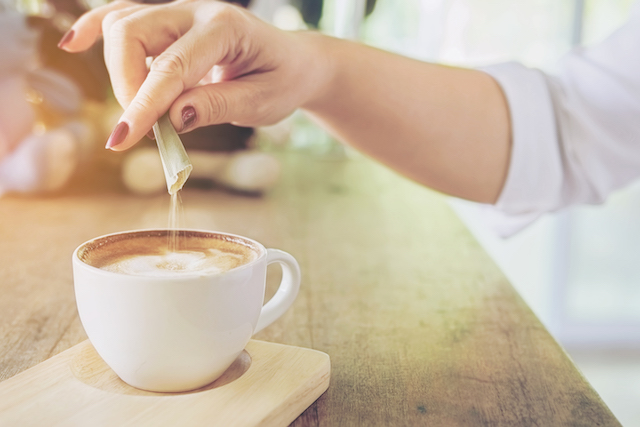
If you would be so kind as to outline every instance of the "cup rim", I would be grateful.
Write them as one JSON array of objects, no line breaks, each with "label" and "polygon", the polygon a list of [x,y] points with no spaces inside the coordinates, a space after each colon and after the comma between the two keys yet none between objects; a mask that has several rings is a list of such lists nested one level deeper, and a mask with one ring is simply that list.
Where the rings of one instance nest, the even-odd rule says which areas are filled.
[{"label": "cup rim", "polygon": [[81,243],[74,251],[72,257],[73,264],[76,264],[95,273],[108,276],[123,277],[134,277],[138,280],[150,280],[155,282],[162,281],[173,281],[180,279],[210,277],[217,277],[240,271],[247,268],[251,268],[257,262],[266,257],[267,251],[265,246],[253,239],[237,234],[219,231],[200,229],[180,228],[176,230],[179,232],[191,232],[221,235],[229,237],[233,239],[247,242],[258,251],[258,256],[251,261],[226,271],[207,274],[189,273],[182,273],[178,275],[158,276],[135,275],[105,270],[91,265],[82,260],[79,255],[80,251],[88,245],[94,242],[114,236],[154,232],[166,232],[174,230],[169,228],[148,228],[146,229],[140,229],[128,230],[110,233],[98,236]]}]

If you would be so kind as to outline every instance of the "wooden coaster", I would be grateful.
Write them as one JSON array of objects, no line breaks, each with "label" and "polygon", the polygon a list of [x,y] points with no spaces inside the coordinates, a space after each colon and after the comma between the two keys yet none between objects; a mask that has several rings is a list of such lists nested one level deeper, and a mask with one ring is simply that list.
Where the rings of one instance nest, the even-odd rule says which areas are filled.
[{"label": "wooden coaster", "polygon": [[200,426],[204,425],[229,426],[280,426],[290,424],[329,387],[330,361],[328,355],[319,351],[284,345],[252,340],[231,367],[213,383],[200,389],[182,393],[157,393],[136,389],[121,381],[97,354],[89,341],[85,341],[5,381],[0,384],[0,426],[18,426],[68,425],[79,426]]}]

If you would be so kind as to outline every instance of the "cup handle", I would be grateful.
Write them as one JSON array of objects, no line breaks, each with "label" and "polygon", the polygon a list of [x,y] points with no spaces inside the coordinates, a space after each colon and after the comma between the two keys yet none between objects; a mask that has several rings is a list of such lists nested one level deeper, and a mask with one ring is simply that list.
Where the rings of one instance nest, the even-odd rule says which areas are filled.
[{"label": "cup handle", "polygon": [[282,279],[278,288],[275,294],[263,307],[255,329],[254,334],[260,331],[272,323],[286,312],[295,300],[299,290],[301,278],[301,274],[299,266],[294,257],[283,251],[275,249],[267,249],[267,265],[277,262],[282,265]]}]

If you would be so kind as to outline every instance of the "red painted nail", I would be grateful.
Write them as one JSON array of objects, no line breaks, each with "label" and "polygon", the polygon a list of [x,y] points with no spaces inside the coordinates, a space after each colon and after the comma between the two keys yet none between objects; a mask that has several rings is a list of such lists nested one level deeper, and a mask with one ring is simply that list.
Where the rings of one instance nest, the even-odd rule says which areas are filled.
[{"label": "red painted nail", "polygon": [[186,106],[182,111],[182,124],[183,122],[182,130],[184,130],[188,128],[196,122],[197,116],[194,107],[190,106]]},{"label": "red painted nail", "polygon": [[72,29],[69,29],[64,35],[61,39],[57,46],[59,47],[57,48],[63,48],[67,43],[72,40],[76,32]]},{"label": "red painted nail", "polygon": [[111,134],[106,144],[105,148],[110,149],[122,143],[128,134],[129,128],[128,124],[124,122],[119,122],[114,129]]}]

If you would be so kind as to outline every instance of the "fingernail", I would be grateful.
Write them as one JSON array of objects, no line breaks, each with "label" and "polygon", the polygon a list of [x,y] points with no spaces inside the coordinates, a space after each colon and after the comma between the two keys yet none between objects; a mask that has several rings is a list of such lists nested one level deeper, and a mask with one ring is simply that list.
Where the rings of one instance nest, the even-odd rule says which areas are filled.
[{"label": "fingernail", "polygon": [[155,140],[155,135],[153,131],[154,130],[151,130],[146,134],[149,139],[154,140]]},{"label": "fingernail", "polygon": [[109,137],[107,142],[105,148],[110,149],[122,143],[128,134],[129,128],[128,124],[124,122],[119,122],[114,129]]},{"label": "fingernail", "polygon": [[66,44],[74,37],[75,31],[72,29],[71,29],[67,31],[61,39],[57,46],[59,47],[57,48],[63,48],[65,44]]},{"label": "fingernail", "polygon": [[182,130],[184,130],[188,128],[195,123],[195,122],[197,118],[195,109],[191,106],[186,106],[182,111],[182,124],[183,122]]}]

